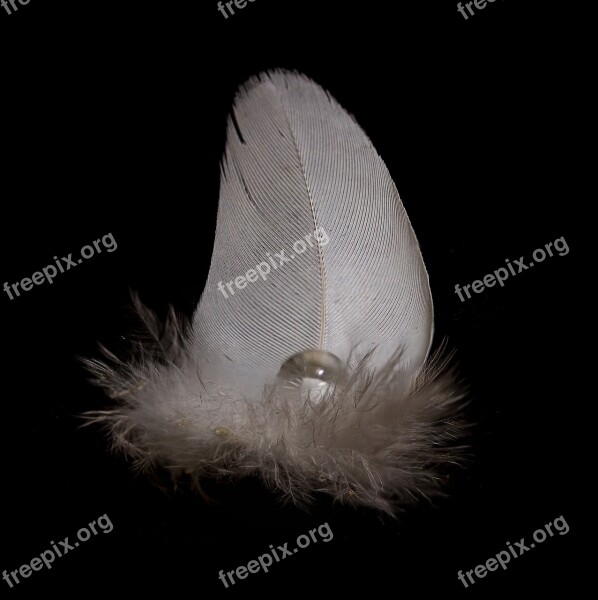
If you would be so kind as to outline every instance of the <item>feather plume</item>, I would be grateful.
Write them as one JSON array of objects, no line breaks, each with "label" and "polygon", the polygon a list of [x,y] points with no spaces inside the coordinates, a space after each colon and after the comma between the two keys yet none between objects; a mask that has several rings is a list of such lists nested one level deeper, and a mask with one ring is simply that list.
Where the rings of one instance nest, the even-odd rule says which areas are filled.
[{"label": "feather plume", "polygon": [[140,468],[167,467],[175,477],[187,474],[194,479],[257,475],[298,505],[306,504],[320,491],[346,503],[369,506],[392,514],[397,508],[441,491],[441,471],[459,459],[464,425],[460,415],[463,396],[441,352],[428,357],[433,335],[433,310],[428,278],[417,240],[389,172],[360,126],[326,91],[302,75],[277,71],[251,78],[237,94],[229,121],[214,248],[207,282],[191,324],[184,326],[172,313],[164,326],[135,298],[135,304],[153,342],[138,345],[135,355],[124,361],[104,350],[109,362],[86,360],[96,380],[117,404],[87,417],[108,426],[114,446],[135,460]]}]

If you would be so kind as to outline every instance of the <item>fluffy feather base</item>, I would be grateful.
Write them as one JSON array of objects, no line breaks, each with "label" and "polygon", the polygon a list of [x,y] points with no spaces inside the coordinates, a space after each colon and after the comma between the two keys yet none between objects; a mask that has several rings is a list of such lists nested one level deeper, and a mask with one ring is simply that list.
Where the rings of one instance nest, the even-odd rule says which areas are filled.
[{"label": "fluffy feather base", "polygon": [[440,351],[430,358],[419,374],[410,378],[402,365],[400,348],[383,368],[371,369],[368,355],[349,361],[336,384],[317,402],[305,397],[297,386],[275,382],[265,387],[262,398],[244,398],[242,391],[229,389],[202,379],[189,345],[188,327],[171,312],[164,325],[135,298],[136,307],[153,342],[135,342],[134,358],[125,362],[102,347],[107,361],[84,360],[94,379],[115,401],[115,407],[85,414],[88,423],[98,423],[108,428],[113,446],[134,461],[135,466],[147,472],[165,466],[175,479],[188,474],[197,483],[204,478],[233,478],[259,474],[266,484],[300,506],[308,504],[316,493],[323,492],[344,503],[371,507],[392,514],[402,507],[442,493],[445,467],[461,462],[465,424],[461,416],[464,396]]}]

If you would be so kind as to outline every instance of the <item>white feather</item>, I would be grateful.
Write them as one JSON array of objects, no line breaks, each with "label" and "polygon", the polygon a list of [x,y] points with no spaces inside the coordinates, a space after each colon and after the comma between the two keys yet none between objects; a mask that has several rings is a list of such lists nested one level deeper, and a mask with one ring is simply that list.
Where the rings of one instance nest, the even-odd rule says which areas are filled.
[{"label": "white feather", "polygon": [[[164,328],[137,302],[137,307],[158,343],[144,347],[138,357],[109,366],[98,361],[87,361],[98,382],[121,400],[118,406],[90,417],[109,424],[115,444],[145,466],[161,465],[193,477],[258,475],[300,504],[320,490],[344,501],[372,506],[388,512],[408,499],[438,491],[438,469],[459,455],[454,443],[462,427],[457,417],[461,396],[450,375],[426,361],[432,340],[433,312],[428,278],[416,238],[389,172],[363,131],[326,91],[302,75],[274,71],[251,79],[237,95],[229,122],[214,250],[207,283],[189,331],[183,331],[172,315]],[[306,395],[297,382],[277,379],[282,364],[294,354],[314,349],[334,353],[343,365],[334,383],[318,396]],[[240,289],[231,284],[226,297],[217,284],[233,281],[283,251],[292,259]],[[300,254],[293,251],[293,244],[316,230],[324,230],[329,243],[315,240]]]},{"label": "white feather", "polygon": [[[419,369],[430,347],[433,321],[431,296],[426,272],[416,239],[389,172],[359,125],[322,88],[301,75],[274,73],[250,80],[237,96],[229,123],[214,251],[209,276],[195,319],[195,351],[206,378],[235,387],[242,376],[246,393],[260,395],[263,385],[275,377],[284,358],[309,348],[324,348],[345,360],[357,344],[364,351],[377,347],[373,362],[383,364],[402,344],[405,361]],[[266,281],[259,280],[225,299],[217,283],[231,281],[267,258],[267,253],[289,252],[293,244],[321,226],[332,241],[326,245],[316,245],[269,275]]]}]

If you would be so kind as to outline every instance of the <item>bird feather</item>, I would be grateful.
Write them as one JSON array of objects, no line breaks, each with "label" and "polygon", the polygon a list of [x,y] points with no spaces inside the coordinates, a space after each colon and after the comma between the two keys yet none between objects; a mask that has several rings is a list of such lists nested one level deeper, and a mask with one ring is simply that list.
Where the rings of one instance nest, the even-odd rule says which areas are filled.
[{"label": "bird feather", "polygon": [[[154,341],[138,345],[136,354],[123,361],[110,354],[109,361],[86,360],[96,380],[117,403],[88,417],[109,427],[114,446],[131,456],[141,468],[167,467],[175,476],[187,474],[194,479],[256,475],[300,506],[321,491],[349,504],[370,506],[392,514],[397,508],[441,491],[439,472],[460,457],[462,393],[440,351],[429,358],[433,332],[433,307],[428,277],[418,243],[394,183],[384,163],[359,125],[323,88],[301,74],[275,70],[252,78],[238,92],[229,118],[214,246],[208,279],[192,321],[186,326],[171,313],[163,326],[135,297],[135,305]],[[283,375],[281,368],[290,357],[315,350],[336,356],[340,364],[333,381],[314,392]]]}]

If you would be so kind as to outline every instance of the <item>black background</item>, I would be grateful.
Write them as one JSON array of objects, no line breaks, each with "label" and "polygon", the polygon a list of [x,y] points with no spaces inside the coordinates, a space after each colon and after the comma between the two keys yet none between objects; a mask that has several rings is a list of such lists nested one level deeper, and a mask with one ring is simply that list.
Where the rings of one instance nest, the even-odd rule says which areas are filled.
[{"label": "black background", "polygon": [[[4,355],[2,385],[3,499],[0,569],[11,571],[106,512],[115,530],[96,537],[12,589],[2,580],[3,597],[32,597],[54,592],[68,598],[99,593],[185,592],[192,596],[260,594],[266,597],[387,593],[391,597],[438,592],[450,597],[495,595],[579,591],[585,576],[583,542],[588,523],[581,515],[579,405],[590,401],[578,366],[585,329],[578,302],[584,291],[580,242],[574,229],[584,193],[574,185],[585,163],[573,163],[587,78],[579,77],[580,40],[562,41],[581,16],[546,4],[494,2],[465,22],[452,3],[330,3],[256,1],[225,21],[212,0],[197,5],[161,2],[93,3],[32,0],[9,17],[0,7],[1,95],[0,128],[2,188],[1,282],[14,282],[111,231],[119,248],[102,254],[11,301],[3,291],[0,298]],[[215,502],[209,505],[185,488],[165,492],[132,471],[122,457],[110,455],[102,432],[80,426],[80,413],[108,405],[105,396],[89,384],[77,356],[98,356],[97,341],[118,350],[129,330],[129,288],[162,315],[169,304],[190,317],[205,284],[214,232],[226,118],[236,87],[252,74],[275,66],[302,71],[329,90],[367,132],[392,173],[422,248],[435,301],[437,342],[447,336],[470,394],[472,465],[452,478],[449,497],[404,513],[395,521],[319,499],[309,514],[280,503],[255,481],[205,486]],[[331,542],[314,544],[285,561],[226,590],[217,573],[233,569],[327,521],[335,536]],[[458,570],[469,570],[562,514],[571,532],[551,539],[466,589],[457,579]],[[571,250],[461,303],[454,290],[563,235]]]}]

